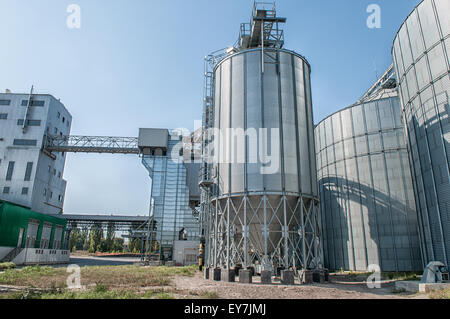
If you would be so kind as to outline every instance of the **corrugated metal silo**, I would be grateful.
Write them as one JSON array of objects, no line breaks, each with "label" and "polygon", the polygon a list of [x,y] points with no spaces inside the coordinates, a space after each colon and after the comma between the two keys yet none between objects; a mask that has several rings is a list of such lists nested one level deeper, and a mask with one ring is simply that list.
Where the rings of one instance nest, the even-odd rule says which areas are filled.
[{"label": "corrugated metal silo", "polygon": [[321,252],[319,230],[317,182],[315,174],[315,152],[310,77],[310,67],[306,59],[294,52],[283,49],[278,26],[285,19],[276,17],[275,8],[265,9],[255,4],[252,24],[248,25],[249,33],[241,32],[240,45],[230,52],[217,63],[213,71],[214,95],[214,161],[212,165],[213,187],[211,205],[209,265],[229,269],[234,266],[254,266],[262,270],[274,270],[278,268],[316,269],[321,267]]},{"label": "corrugated metal silo", "polygon": [[440,261],[450,265],[450,177],[449,173],[450,141],[449,97],[450,91],[450,2],[446,0],[423,0],[414,10],[402,25],[395,38],[392,52],[395,69],[398,75],[399,89],[407,131],[407,138],[417,206],[418,206],[421,241],[424,262]]},{"label": "corrugated metal silo", "polygon": [[328,117],[318,124],[315,129],[319,188],[324,241],[324,260],[326,268],[337,269],[367,271],[370,265],[379,265],[382,271],[410,271],[422,269],[413,189],[404,134],[404,127],[401,121],[402,114],[396,89],[384,89],[373,96]]}]

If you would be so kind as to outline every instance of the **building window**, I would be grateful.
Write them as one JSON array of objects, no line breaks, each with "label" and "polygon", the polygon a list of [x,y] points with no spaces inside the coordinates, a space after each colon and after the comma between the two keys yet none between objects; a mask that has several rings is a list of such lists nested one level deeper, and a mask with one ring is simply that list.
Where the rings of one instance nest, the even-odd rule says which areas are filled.
[{"label": "building window", "polygon": [[0,113],[0,120],[6,120],[8,115],[7,113]]},{"label": "building window", "polygon": [[28,195],[28,189],[29,191],[28,187],[23,187],[22,190],[22,195]]},{"label": "building window", "polygon": [[65,117],[63,117],[62,120],[63,123],[65,123]]},{"label": "building window", "polygon": [[57,118],[59,119],[61,115],[60,112],[57,112]]},{"label": "building window", "polygon": [[26,168],[25,176],[24,181],[30,181],[31,179],[31,175],[33,166],[33,162],[28,162]]},{"label": "building window", "polygon": [[37,140],[19,139],[14,139],[14,140],[13,144],[17,146],[37,146]]},{"label": "building window", "polygon": [[54,134],[57,134],[58,132],[58,130],[55,126],[54,130]]},{"label": "building window", "polygon": [[61,178],[61,172],[58,172],[58,178]]},{"label": "building window", "polygon": [[15,163],[14,161],[10,161],[8,165],[7,173],[6,178],[7,181],[11,181],[12,179]]},{"label": "building window", "polygon": [[[25,125],[30,126],[40,126],[41,124],[41,120],[27,120],[26,122],[27,124]],[[17,125],[23,125],[24,121],[23,119],[19,119],[18,121],[17,119]]]},{"label": "building window", "polygon": [[[43,107],[45,105],[45,101],[33,100],[32,100],[30,104],[30,106],[41,107]],[[28,100],[22,100],[22,106],[27,106],[28,104]]]},{"label": "building window", "polygon": [[45,197],[47,194],[47,189],[44,189],[43,196]]},{"label": "building window", "polygon": [[63,199],[62,195],[59,195],[58,197],[58,201],[61,202],[62,202],[62,198]]},{"label": "building window", "polygon": [[0,105],[9,106],[11,101],[12,100],[6,100],[2,99],[4,100],[0,100]]},{"label": "building window", "polygon": [[10,192],[10,187],[4,187],[3,190],[3,194],[9,194]]}]

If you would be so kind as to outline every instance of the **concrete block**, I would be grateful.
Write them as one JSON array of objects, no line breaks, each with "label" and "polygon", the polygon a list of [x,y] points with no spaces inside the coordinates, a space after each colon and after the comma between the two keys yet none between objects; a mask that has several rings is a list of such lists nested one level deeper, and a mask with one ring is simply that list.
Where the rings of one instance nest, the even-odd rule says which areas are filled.
[{"label": "concrete block", "polygon": [[329,282],[329,270],[327,269],[325,269],[323,270],[324,274],[324,280],[325,282]]},{"label": "concrete block", "polygon": [[215,268],[214,270],[213,268],[213,280],[216,281],[221,281],[221,271],[223,271],[219,268]]},{"label": "concrete block", "polygon": [[209,280],[213,280],[214,278],[214,268],[209,268]]},{"label": "concrete block", "polygon": [[312,284],[314,282],[313,279],[313,272],[309,270],[304,270],[300,271],[301,284]]},{"label": "concrete block", "polygon": [[405,292],[418,293],[416,292],[424,293],[428,293],[432,291],[440,290],[445,289],[450,289],[450,283],[422,283],[419,281],[397,281],[395,284],[395,289],[398,290],[404,290]]},{"label": "concrete block", "polygon": [[282,270],[281,273],[281,284],[286,285],[294,285],[294,272],[289,270]]},{"label": "concrete block", "polygon": [[235,270],[233,269],[225,269],[223,270],[222,271],[222,281],[227,282],[235,282]]},{"label": "concrete block", "polygon": [[282,267],[276,267],[275,274],[275,276],[279,277],[280,275],[281,277],[281,271],[285,269]]},{"label": "concrete block", "polygon": [[248,283],[246,284],[252,283],[252,275],[250,270],[242,269],[240,269],[239,272],[239,282],[242,283]]},{"label": "concrete block", "polygon": [[209,279],[210,277],[210,270],[209,268],[205,268],[204,275],[204,279]]},{"label": "concrete block", "polygon": [[314,270],[313,273],[313,282],[318,283],[319,283],[323,284],[325,281],[325,275],[323,270]]},{"label": "concrete block", "polygon": [[271,284],[272,282],[272,273],[271,271],[263,270],[261,273],[261,283],[264,284]]}]

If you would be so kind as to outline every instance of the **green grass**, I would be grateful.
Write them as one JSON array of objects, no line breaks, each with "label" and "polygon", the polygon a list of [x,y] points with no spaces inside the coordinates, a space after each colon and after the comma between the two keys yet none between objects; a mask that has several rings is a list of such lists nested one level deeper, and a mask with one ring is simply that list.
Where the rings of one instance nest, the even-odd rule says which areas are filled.
[{"label": "green grass", "polygon": [[0,271],[9,270],[7,269],[12,269],[16,268],[16,264],[15,264],[12,262],[7,262],[3,263],[0,263]]},{"label": "green grass", "polygon": [[174,299],[172,295],[168,292],[156,291],[157,292],[150,291],[143,293],[127,290],[111,290],[107,287],[100,284],[94,288],[86,291],[73,291],[65,289],[59,290],[53,290],[41,292],[31,291],[18,292],[0,295],[0,299],[68,299],[72,300],[81,299],[91,299],[95,300],[108,299],[135,299],[133,300],[142,299]]},{"label": "green grass", "polygon": [[383,279],[396,280],[402,280],[415,281],[419,281],[421,273],[415,272],[384,272],[382,273],[382,277]]},{"label": "green grass", "polygon": [[66,268],[56,268],[37,266],[29,267],[25,267],[21,269],[8,269],[4,272],[0,274],[0,284],[10,285],[31,288],[38,288],[44,292],[27,292],[7,294],[0,295],[0,298],[39,299],[148,299],[170,299],[174,297],[170,294],[162,289],[151,292],[152,291],[143,292],[143,287],[169,287],[174,276],[194,276],[197,271],[197,266],[193,265],[188,267],[149,267],[125,266],[81,267],[81,285],[89,290],[81,291],[74,291],[66,289],[66,280],[70,274],[66,272]]},{"label": "green grass", "polygon": [[[49,277],[54,276],[59,273],[65,272],[65,270],[50,268],[52,267],[43,267],[39,266],[28,266],[21,269],[15,269],[11,268],[0,274],[0,283],[8,285],[24,285],[32,287],[36,287],[33,283],[34,280],[37,279],[44,281]],[[46,283],[52,284],[52,282],[50,281]],[[55,287],[54,285],[49,287]]]},{"label": "green grass", "polygon": [[429,296],[431,300],[432,299],[450,299],[450,289],[442,289],[444,290],[435,291],[431,292]]}]

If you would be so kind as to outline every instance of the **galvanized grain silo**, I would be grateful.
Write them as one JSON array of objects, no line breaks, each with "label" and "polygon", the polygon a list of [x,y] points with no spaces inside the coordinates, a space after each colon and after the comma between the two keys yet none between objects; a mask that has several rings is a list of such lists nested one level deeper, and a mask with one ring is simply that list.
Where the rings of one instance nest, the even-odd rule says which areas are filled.
[{"label": "galvanized grain silo", "polygon": [[209,127],[214,130],[209,136],[210,145],[214,145],[213,160],[206,168],[203,186],[208,185],[211,194],[203,197],[210,198],[207,243],[207,262],[209,266],[229,269],[233,267],[254,267],[258,270],[275,270],[279,268],[314,269],[321,267],[321,251],[319,231],[318,204],[310,76],[310,67],[306,59],[294,52],[283,49],[283,32],[277,26],[286,20],[276,16],[275,7],[267,8],[267,4],[255,4],[251,24],[242,24],[239,44],[220,56],[211,73],[211,98],[205,97],[205,114],[210,114]]},{"label": "galvanized grain silo", "polygon": [[324,241],[324,261],[327,268],[335,270],[348,270],[367,271],[370,265],[378,265],[382,271],[413,271],[422,269],[414,195],[404,134],[404,127],[401,120],[402,114],[396,89],[382,89],[375,94],[354,105],[333,114],[319,123],[315,128],[319,188]]},{"label": "galvanized grain silo", "polygon": [[392,51],[394,64],[398,78],[401,103],[404,111],[404,120],[406,124],[407,138],[409,152],[418,212],[424,264],[435,260],[450,265],[450,177],[449,173],[450,141],[449,97],[450,91],[450,0],[423,0],[414,10],[402,25],[395,38]]}]

